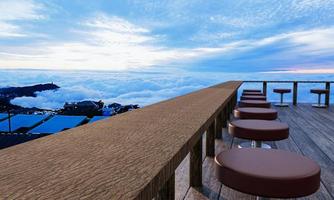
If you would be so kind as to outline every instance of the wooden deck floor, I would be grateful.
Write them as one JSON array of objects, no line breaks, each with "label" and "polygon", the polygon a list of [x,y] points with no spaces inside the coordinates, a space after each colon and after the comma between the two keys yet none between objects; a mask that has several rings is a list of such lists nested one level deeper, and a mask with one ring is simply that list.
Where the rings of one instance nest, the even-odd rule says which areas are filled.
[{"label": "wooden deck floor", "polygon": [[[318,192],[310,196],[300,199],[334,199],[334,106],[327,109],[321,109],[313,108],[308,104],[300,104],[297,106],[291,106],[288,108],[275,108],[279,110],[279,120],[288,123],[290,128],[290,137],[286,140],[270,143],[274,148],[282,149],[295,152],[306,156],[318,162],[321,167],[321,187]],[[228,199],[255,199],[255,197],[235,191],[224,186],[217,181],[214,175],[214,162],[213,158],[203,156],[203,188],[189,188],[188,182],[189,178],[189,156],[185,159],[176,171],[176,199],[213,199],[217,200]],[[229,147],[231,138],[224,129],[223,140],[216,140],[216,154]],[[236,146],[241,140],[236,139],[234,143]]]}]

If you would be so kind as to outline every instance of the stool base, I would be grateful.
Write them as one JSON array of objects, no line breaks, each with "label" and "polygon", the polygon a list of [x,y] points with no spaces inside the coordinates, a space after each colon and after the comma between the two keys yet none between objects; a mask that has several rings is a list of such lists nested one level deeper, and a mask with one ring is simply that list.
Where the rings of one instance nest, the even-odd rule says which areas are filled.
[{"label": "stool base", "polygon": [[258,148],[271,149],[271,146],[267,144],[263,143],[260,141],[250,141],[252,142],[248,142],[240,143],[238,146],[238,148]]},{"label": "stool base", "polygon": [[277,103],[275,104],[274,105],[274,106],[281,107],[286,107],[290,106],[286,103]]},{"label": "stool base", "polygon": [[256,200],[269,200],[269,198],[261,197],[258,196],[257,195]]},{"label": "stool base", "polygon": [[327,105],[323,104],[312,104],[312,107],[321,108],[327,108]]}]

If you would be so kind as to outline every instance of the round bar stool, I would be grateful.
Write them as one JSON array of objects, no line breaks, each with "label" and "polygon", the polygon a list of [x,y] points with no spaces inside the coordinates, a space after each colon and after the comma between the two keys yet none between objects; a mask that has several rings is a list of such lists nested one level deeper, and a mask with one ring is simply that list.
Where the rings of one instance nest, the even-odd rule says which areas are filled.
[{"label": "round bar stool", "polygon": [[[252,141],[239,144],[239,148],[251,147],[252,148],[271,148],[271,146],[267,144],[262,143],[262,141],[275,141],[282,140],[288,138],[289,134],[289,128],[287,124],[282,122],[265,120],[249,119],[242,119],[233,121],[228,124],[228,133],[234,137],[250,140]],[[231,147],[233,143],[233,139],[232,138]]]},{"label": "round bar stool", "polygon": [[236,108],[233,112],[235,118],[242,119],[253,119],[270,120],[276,120],[278,115],[277,110],[268,108],[263,108],[249,107],[245,107],[243,108]]},{"label": "round bar stool", "polygon": [[259,92],[243,92],[242,94],[243,96],[247,95],[254,96],[265,96],[263,93]]},{"label": "round bar stool", "polygon": [[251,92],[262,93],[262,91],[257,89],[244,89],[243,92]]},{"label": "round bar stool", "polygon": [[328,105],[322,104],[321,103],[321,95],[324,94],[325,94],[325,95],[329,93],[329,90],[325,89],[311,89],[310,91],[311,93],[318,94],[318,103],[316,104],[312,104],[313,107],[322,108],[326,108],[327,106]]},{"label": "round bar stool", "polygon": [[266,101],[260,100],[243,100],[239,101],[239,107],[256,107],[265,108],[269,108],[271,107],[271,103]]},{"label": "round bar stool", "polygon": [[266,97],[265,96],[261,96],[257,95],[259,96],[254,95],[256,96],[248,95],[244,95],[239,98],[242,100],[261,100],[266,101]]},{"label": "round bar stool", "polygon": [[288,105],[289,104],[283,103],[283,95],[286,93],[291,93],[291,89],[273,89],[274,94],[275,93],[279,93],[280,95],[280,103],[276,103],[275,106],[283,107],[287,107]]},{"label": "round bar stool", "polygon": [[310,195],[316,192],[320,186],[320,180],[321,170],[318,164],[312,160],[304,156],[294,153],[286,151],[274,149],[256,149],[246,148],[242,149],[234,148],[223,152],[222,152],[215,157],[215,173],[218,180],[226,186],[241,192],[257,196],[257,199],[268,198],[296,198]]}]

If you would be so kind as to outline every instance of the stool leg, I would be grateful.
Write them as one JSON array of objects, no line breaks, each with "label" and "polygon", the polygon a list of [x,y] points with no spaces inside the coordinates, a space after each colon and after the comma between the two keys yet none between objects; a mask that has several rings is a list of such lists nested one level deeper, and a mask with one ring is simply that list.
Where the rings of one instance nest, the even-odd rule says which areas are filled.
[{"label": "stool leg", "polygon": [[284,101],[284,93],[280,93],[280,102],[275,104],[275,106],[282,107],[288,107],[288,104],[285,104]]},{"label": "stool leg", "polygon": [[233,135],[230,145],[230,150],[232,148],[234,141],[234,137]]},{"label": "stool leg", "polygon": [[281,93],[281,97],[280,102],[282,106],[283,103],[283,93]]},{"label": "stool leg", "polygon": [[262,147],[262,143],[263,142],[259,141],[252,140],[251,143],[251,147],[254,148],[261,148]]},{"label": "stool leg", "polygon": [[314,104],[312,104],[312,107],[320,108],[324,108],[328,107],[324,104],[321,104],[321,95],[323,95],[319,93],[318,96],[318,102]]},{"label": "stool leg", "polygon": [[258,196],[257,195],[256,200],[269,200],[269,198],[261,197]]}]

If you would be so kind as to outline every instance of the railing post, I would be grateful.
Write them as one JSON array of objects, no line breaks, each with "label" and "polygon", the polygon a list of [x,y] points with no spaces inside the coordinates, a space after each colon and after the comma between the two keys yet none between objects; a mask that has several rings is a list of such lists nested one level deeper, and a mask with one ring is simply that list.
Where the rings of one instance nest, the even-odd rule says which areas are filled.
[{"label": "railing post", "polygon": [[214,131],[215,127],[214,121],[209,127],[206,133],[206,155],[209,157],[214,157],[215,153],[215,135]]},{"label": "railing post", "polygon": [[225,110],[227,110],[226,106],[225,106],[221,114],[222,116],[222,128],[226,128],[227,126],[227,111]]},{"label": "railing post", "polygon": [[330,104],[330,82],[326,82],[326,88],[328,91],[328,92],[325,97],[325,105],[329,106]]},{"label": "railing post", "polygon": [[222,137],[222,120],[221,111],[217,116],[215,122],[215,126],[216,124],[215,129],[215,135],[216,139],[221,139]]},{"label": "railing post", "polygon": [[201,187],[202,185],[202,136],[198,141],[193,147],[190,152],[190,163],[189,178],[190,184],[189,182],[190,187]]},{"label": "railing post", "polygon": [[237,101],[237,91],[232,97],[230,103],[231,101],[231,109],[230,107],[231,111],[231,113],[236,105]]},{"label": "railing post", "polygon": [[298,83],[299,82],[295,81],[293,83],[293,105],[297,105],[297,99],[298,93],[297,95],[298,91]]},{"label": "railing post", "polygon": [[173,174],[165,184],[164,186],[159,192],[156,198],[154,199],[161,200],[174,200],[175,198],[175,173],[173,173]]},{"label": "railing post", "polygon": [[265,81],[263,81],[263,93],[266,97],[267,93],[267,82]]},{"label": "railing post", "polygon": [[230,120],[230,116],[231,110],[230,102],[228,102],[226,108],[226,119],[229,120]]}]

